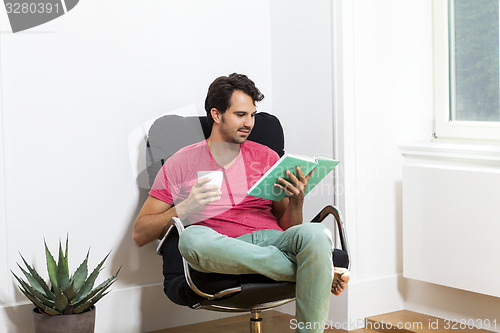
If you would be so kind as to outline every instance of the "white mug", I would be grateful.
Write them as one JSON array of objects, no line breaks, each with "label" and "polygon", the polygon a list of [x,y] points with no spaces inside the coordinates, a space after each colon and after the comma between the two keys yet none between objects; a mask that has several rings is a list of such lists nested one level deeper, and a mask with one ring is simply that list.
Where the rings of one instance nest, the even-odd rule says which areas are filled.
[{"label": "white mug", "polygon": [[208,183],[203,184],[205,185],[217,185],[220,192],[223,178],[223,172],[221,171],[199,171],[197,172],[198,176],[198,180],[199,179],[207,177],[211,179]]}]

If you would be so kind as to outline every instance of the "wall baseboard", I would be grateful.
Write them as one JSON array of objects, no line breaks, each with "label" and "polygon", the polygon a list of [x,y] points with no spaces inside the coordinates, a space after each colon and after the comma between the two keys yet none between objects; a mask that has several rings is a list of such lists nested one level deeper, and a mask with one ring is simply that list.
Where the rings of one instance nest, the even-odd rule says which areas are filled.
[{"label": "wall baseboard", "polygon": [[397,311],[405,309],[405,299],[407,292],[407,281],[403,278],[402,274],[396,274],[374,279],[356,282],[352,283],[348,288],[348,322],[344,323],[342,328],[348,330],[360,329],[364,327],[364,318],[379,314]]}]

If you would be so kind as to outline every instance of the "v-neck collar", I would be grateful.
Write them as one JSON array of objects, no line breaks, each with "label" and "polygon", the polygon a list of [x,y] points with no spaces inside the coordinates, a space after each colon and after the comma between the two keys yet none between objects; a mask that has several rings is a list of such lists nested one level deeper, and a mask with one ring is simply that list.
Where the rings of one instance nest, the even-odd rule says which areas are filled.
[{"label": "v-neck collar", "polygon": [[242,157],[242,151],[244,144],[245,143],[240,144],[240,147],[239,152],[235,159],[232,161],[230,166],[226,168],[220,165],[214,158],[210,150],[209,144],[208,143],[208,139],[206,139],[205,142],[207,151],[208,151],[212,169],[213,171],[217,170],[215,168],[217,165],[218,169],[218,170],[229,171]]}]

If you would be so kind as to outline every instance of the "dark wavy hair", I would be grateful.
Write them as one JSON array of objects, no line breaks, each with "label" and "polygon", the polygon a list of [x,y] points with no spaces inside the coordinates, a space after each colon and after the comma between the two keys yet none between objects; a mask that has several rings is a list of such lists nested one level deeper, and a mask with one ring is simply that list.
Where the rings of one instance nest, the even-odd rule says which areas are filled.
[{"label": "dark wavy hair", "polygon": [[210,110],[215,107],[222,115],[231,106],[230,102],[232,95],[235,90],[240,90],[251,97],[254,104],[263,100],[264,96],[256,86],[254,82],[245,75],[234,73],[227,76],[222,76],[215,79],[209,87],[205,102],[205,109],[207,113],[207,117],[210,128],[212,128],[214,122]]}]

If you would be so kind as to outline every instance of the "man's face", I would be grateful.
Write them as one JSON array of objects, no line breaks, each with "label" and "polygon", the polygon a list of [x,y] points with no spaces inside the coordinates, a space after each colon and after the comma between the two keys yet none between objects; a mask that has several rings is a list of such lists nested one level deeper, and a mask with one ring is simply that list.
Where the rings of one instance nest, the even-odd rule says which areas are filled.
[{"label": "man's face", "polygon": [[238,144],[244,143],[247,139],[254,125],[256,108],[251,97],[243,92],[235,89],[231,98],[231,105],[221,117],[220,128],[220,133],[222,137],[226,142],[230,142]]}]

